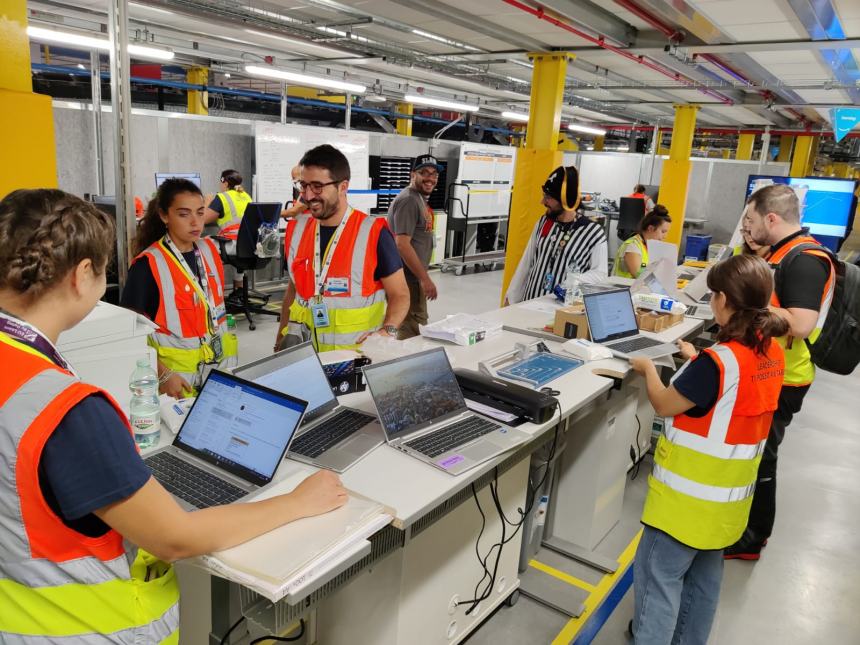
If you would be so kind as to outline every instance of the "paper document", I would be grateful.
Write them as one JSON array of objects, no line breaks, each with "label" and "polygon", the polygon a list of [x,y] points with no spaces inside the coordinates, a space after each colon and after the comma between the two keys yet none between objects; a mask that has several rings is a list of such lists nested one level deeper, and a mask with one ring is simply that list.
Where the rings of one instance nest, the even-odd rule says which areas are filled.
[{"label": "paper document", "polygon": [[465,401],[468,408],[476,412],[490,417],[506,423],[509,423],[517,419],[516,415],[499,410],[488,405],[465,398]]},{"label": "paper document", "polygon": [[499,322],[486,321],[467,314],[460,313],[448,316],[443,320],[425,325],[419,325],[420,334],[424,337],[453,342],[459,345],[466,346],[472,345],[490,336],[500,333],[503,325]]},{"label": "paper document", "polygon": [[536,311],[543,313],[554,315],[556,311],[565,304],[554,297],[543,297],[519,303],[515,306],[525,309]]}]

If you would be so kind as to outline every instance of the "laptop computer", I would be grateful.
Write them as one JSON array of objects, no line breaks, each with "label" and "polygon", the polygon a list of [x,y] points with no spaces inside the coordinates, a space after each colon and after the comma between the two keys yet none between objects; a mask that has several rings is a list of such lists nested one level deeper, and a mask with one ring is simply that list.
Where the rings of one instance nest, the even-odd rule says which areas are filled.
[{"label": "laptop computer", "polygon": [[529,435],[517,429],[501,425],[469,411],[453,371],[443,348],[435,349],[364,367],[364,374],[389,445],[450,474],[457,475],[528,440]]},{"label": "laptop computer", "polygon": [[640,334],[629,288],[621,288],[610,291],[583,295],[586,316],[590,330],[592,341],[606,346],[616,357],[623,358],[642,357],[655,358],[672,354],[678,351],[674,344],[659,341]]},{"label": "laptop computer", "polygon": [[233,369],[234,374],[278,391],[292,394],[308,401],[308,408],[296,437],[290,446],[288,456],[293,459],[341,473],[385,441],[377,416],[340,405],[332,390],[319,358],[312,345],[308,342],[284,350],[256,361]]},{"label": "laptop computer", "polygon": [[239,501],[271,483],[307,407],[307,402],[214,369],[208,376],[171,445],[157,450],[144,459],[156,478],[188,511]]},{"label": "laptop computer", "polygon": [[680,294],[680,299],[688,308],[685,315],[699,319],[708,320],[713,318],[713,312],[710,306],[710,302],[712,294],[707,286],[707,276],[710,269],[704,269],[698,273],[694,279],[689,282]]}]

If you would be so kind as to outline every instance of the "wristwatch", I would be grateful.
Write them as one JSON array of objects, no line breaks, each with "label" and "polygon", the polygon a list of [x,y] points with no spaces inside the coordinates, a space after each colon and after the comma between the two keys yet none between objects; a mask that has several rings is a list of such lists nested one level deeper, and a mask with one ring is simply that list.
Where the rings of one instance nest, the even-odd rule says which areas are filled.
[{"label": "wristwatch", "polygon": [[385,332],[392,336],[396,337],[399,331],[399,328],[393,325],[384,325],[382,328]]}]

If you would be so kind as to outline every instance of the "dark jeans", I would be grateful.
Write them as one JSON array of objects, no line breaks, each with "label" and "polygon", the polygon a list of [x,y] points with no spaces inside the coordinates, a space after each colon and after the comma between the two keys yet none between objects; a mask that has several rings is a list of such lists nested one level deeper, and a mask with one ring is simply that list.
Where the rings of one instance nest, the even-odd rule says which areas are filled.
[{"label": "dark jeans", "polygon": [[758,477],[751,507],[745,539],[760,542],[770,537],[775,519],[776,505],[776,484],[778,448],[784,437],[786,429],[795,414],[799,413],[804,398],[810,386],[790,386],[784,385],[781,390],[778,402],[778,407],[774,414],[772,423],[758,471]]}]

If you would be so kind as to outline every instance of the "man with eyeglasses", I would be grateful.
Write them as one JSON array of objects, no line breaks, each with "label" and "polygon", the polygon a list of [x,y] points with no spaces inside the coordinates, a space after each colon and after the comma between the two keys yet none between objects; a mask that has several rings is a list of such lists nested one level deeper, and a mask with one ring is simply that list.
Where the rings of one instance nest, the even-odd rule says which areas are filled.
[{"label": "man with eyeglasses", "polygon": [[285,267],[290,279],[282,303],[280,324],[275,343],[275,350],[311,340],[318,352],[356,348],[371,334],[396,337],[409,306],[409,295],[399,253],[385,219],[372,217],[349,206],[347,197],[350,175],[349,161],[337,148],[326,144],[307,151],[300,161],[301,177],[297,187],[308,210],[288,222],[285,238]]},{"label": "man with eyeglasses", "polygon": [[434,213],[428,202],[431,195],[437,184],[441,167],[434,156],[427,154],[418,156],[413,160],[410,184],[400,192],[390,205],[388,213],[388,223],[395,236],[396,244],[405,265],[404,272],[410,296],[409,311],[400,329],[399,338],[404,339],[419,335],[419,325],[426,325],[428,321],[427,300],[435,300],[437,296],[437,287],[429,276],[428,269],[435,244]]}]

